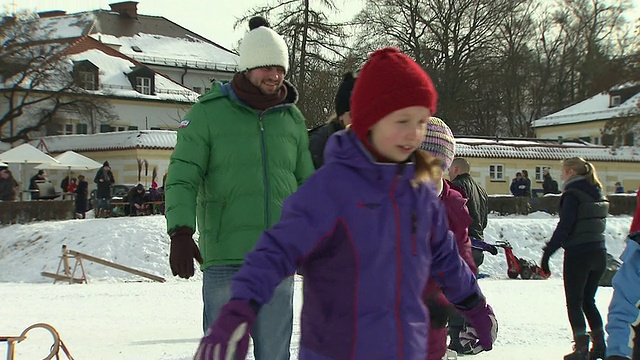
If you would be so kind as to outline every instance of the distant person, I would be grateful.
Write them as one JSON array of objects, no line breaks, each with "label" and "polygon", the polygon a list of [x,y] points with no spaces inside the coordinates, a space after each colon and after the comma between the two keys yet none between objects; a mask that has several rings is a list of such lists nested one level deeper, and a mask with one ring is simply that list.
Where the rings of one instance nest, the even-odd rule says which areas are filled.
[{"label": "distant person", "polygon": [[523,196],[530,198],[532,197],[531,182],[528,175],[528,171],[523,169],[522,171],[521,169],[522,176],[524,180],[525,184],[525,195]]},{"label": "distant person", "polygon": [[542,170],[543,178],[543,193],[544,195],[549,194],[557,194],[559,193],[559,189],[557,181],[552,178],[549,171],[549,168],[545,168]]},{"label": "distant person", "polygon": [[76,215],[78,218],[85,219],[86,215],[88,199],[88,183],[85,179],[85,175],[78,175],[78,183],[76,189],[74,191],[76,195],[75,200],[75,205]]},{"label": "distant person", "polygon": [[330,118],[329,122],[324,125],[314,129],[309,132],[309,144],[313,162],[316,169],[322,166],[325,146],[327,141],[332,134],[343,129],[351,123],[350,112],[350,97],[356,80],[351,72],[345,74],[335,96],[335,115]]},{"label": "distant person", "polygon": [[[566,356],[565,359],[596,359],[605,357],[605,344],[602,318],[594,300],[600,280],[606,268],[607,258],[604,233],[609,206],[607,199],[602,195],[602,186],[594,166],[582,158],[576,157],[564,160],[562,167],[563,192],[560,199],[559,222],[551,238],[545,247],[540,266],[546,274],[550,274],[549,259],[560,247],[564,248],[563,278],[567,309],[574,340],[574,352]],[[592,334],[587,334],[586,317]],[[589,351],[590,338],[594,344]]]},{"label": "distant person", "polygon": [[526,181],[523,176],[521,172],[517,172],[515,178],[512,179],[512,182],[510,186],[510,190],[511,194],[515,197],[525,197],[526,195]]},{"label": "distant person", "polygon": [[[468,234],[472,244],[472,254],[477,269],[484,262],[484,248],[473,246],[474,241],[479,241],[484,242],[484,237],[483,232],[487,225],[488,221],[488,196],[485,189],[472,178],[470,174],[470,164],[466,159],[459,157],[454,158],[449,169],[449,176],[453,188],[459,191],[467,200],[467,207],[473,222],[468,226]],[[466,352],[460,340],[460,334],[466,332],[466,323],[463,317],[456,313],[452,313],[449,322],[448,332],[450,337],[450,343],[448,348],[458,353],[462,353]]]},{"label": "distant person", "polygon": [[9,168],[2,168],[0,171],[0,201],[15,201],[18,185],[10,172]]},{"label": "distant person", "polygon": [[130,206],[130,216],[137,216],[142,215],[146,213],[148,207],[147,200],[145,192],[145,189],[143,185],[139,183],[135,187],[130,190],[128,197],[129,202]]},{"label": "distant person", "polygon": [[620,182],[616,182],[615,185],[615,193],[624,193],[624,188]]},{"label": "distant person", "polygon": [[639,305],[640,301],[640,254],[640,190],[637,194],[637,204],[624,251],[620,257],[623,263],[614,276],[612,282],[614,292],[609,307],[606,331],[608,335],[606,352],[607,360],[635,360],[640,359],[640,311]]},{"label": "distant person", "polygon": [[37,185],[37,183],[42,183],[47,181],[46,177],[46,173],[45,171],[41,169],[42,170],[38,170],[37,174],[30,178],[29,189],[31,192],[31,199],[34,200],[38,200],[40,196],[39,195],[39,189]]},{"label": "distant person", "polygon": [[102,217],[107,216],[111,211],[111,196],[112,188],[115,183],[114,177],[110,165],[108,161],[105,161],[102,166],[97,172],[93,181],[97,184],[96,197],[97,201],[96,212],[96,217]]}]

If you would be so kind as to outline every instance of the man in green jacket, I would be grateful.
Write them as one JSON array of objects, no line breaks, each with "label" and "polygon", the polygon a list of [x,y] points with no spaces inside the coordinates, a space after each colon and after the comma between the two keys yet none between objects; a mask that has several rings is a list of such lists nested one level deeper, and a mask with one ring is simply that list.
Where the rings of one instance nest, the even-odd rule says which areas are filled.
[{"label": "man in green jacket", "polygon": [[[296,106],[297,90],[284,79],[288,67],[288,52],[284,39],[271,29],[262,17],[250,19],[250,30],[245,36],[240,46],[240,70],[230,83],[214,83],[211,91],[200,98],[180,124],[176,146],[170,160],[166,188],[166,209],[167,229],[171,237],[170,263],[173,274],[186,279],[194,275],[194,258],[198,261],[203,272],[203,327],[205,332],[212,321],[216,319],[220,309],[230,298],[230,280],[244,262],[245,254],[253,249],[262,232],[278,222],[283,200],[295,191],[312,173],[314,169],[308,147],[308,137],[304,118]],[[293,277],[289,277],[277,288],[271,301],[261,308],[252,332],[255,360],[273,360],[288,359],[292,329]],[[199,234],[198,249],[192,237],[197,224]]]}]

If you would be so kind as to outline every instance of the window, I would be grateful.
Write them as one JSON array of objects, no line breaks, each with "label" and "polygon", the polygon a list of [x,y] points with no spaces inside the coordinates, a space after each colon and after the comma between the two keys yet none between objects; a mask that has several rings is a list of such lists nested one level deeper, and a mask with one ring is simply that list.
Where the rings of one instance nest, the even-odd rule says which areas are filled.
[{"label": "window", "polygon": [[202,94],[202,88],[200,87],[195,87],[194,85],[193,90],[193,91],[198,92],[196,93]]},{"label": "window", "polygon": [[88,128],[87,124],[82,123],[78,123],[77,125],[76,123],[76,134],[87,134],[88,132]]},{"label": "window", "polygon": [[64,134],[66,135],[75,133],[73,131],[74,126],[73,125],[73,124],[65,124],[64,127]]},{"label": "window", "polygon": [[136,80],[136,89],[139,93],[147,95],[151,95],[151,80],[150,78],[142,77],[137,77]]},{"label": "window", "polygon": [[80,87],[87,90],[97,90],[95,78],[96,73],[89,71],[79,71],[78,74],[79,79],[78,79]]},{"label": "window", "polygon": [[489,170],[490,180],[493,181],[504,181],[504,166],[501,164],[492,164],[489,166]]},{"label": "window", "polygon": [[203,92],[207,93],[211,90],[209,89],[211,88],[205,87],[205,91]]},{"label": "window", "polygon": [[132,47],[131,45],[131,49],[136,52],[142,52],[142,50],[137,45],[133,45]]},{"label": "window", "polygon": [[107,124],[101,124],[100,127],[100,133],[106,133],[111,132],[113,131],[111,125]]},{"label": "window", "polygon": [[613,146],[615,138],[614,135],[610,134],[603,134],[602,138],[601,139],[602,145],[609,146]]},{"label": "window", "polygon": [[600,142],[600,138],[598,137],[593,137],[592,140],[593,144],[598,145]]},{"label": "window", "polygon": [[550,166],[544,165],[540,165],[535,167],[535,181],[539,183],[541,183],[544,181],[543,176],[543,170],[546,169],[550,169]]},{"label": "window", "polygon": [[624,145],[627,146],[634,146],[634,134],[633,132],[629,132],[624,135]]},{"label": "window", "polygon": [[610,98],[610,106],[608,107],[615,107],[620,105],[621,103],[621,96],[619,95],[612,95]]},{"label": "window", "polygon": [[137,126],[128,126],[128,130],[130,131],[134,131],[139,129],[139,127]]}]

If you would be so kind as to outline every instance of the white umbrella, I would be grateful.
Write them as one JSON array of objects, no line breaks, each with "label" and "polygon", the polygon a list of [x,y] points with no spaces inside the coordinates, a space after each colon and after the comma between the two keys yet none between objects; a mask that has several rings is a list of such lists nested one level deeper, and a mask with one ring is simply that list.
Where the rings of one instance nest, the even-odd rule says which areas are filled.
[{"label": "white umbrella", "polygon": [[90,158],[72,151],[68,151],[64,153],[59,155],[55,157],[56,162],[43,163],[35,167],[37,169],[50,169],[85,170],[89,170],[96,169],[102,167],[102,164],[99,163]]},{"label": "white umbrella", "polygon": [[24,164],[57,163],[57,160],[41,151],[35,147],[25,142],[24,144],[6,151],[0,154],[0,161],[7,163],[19,163],[20,165],[22,175],[21,177],[24,190],[27,190],[28,182],[25,180],[26,176],[24,173]]}]

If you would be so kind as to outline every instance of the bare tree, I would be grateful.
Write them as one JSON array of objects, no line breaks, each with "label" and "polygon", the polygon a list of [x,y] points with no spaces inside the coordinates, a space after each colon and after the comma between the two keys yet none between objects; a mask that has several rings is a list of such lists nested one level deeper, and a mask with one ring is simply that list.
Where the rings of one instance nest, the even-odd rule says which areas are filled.
[{"label": "bare tree", "polygon": [[74,74],[72,62],[65,58],[65,52],[70,46],[69,40],[49,40],[48,36],[53,29],[41,28],[33,19],[13,16],[13,17],[4,16],[0,22],[0,85],[0,141],[9,143],[21,140],[28,140],[32,134],[40,131],[55,123],[57,117],[66,112],[91,121],[109,121],[113,116],[110,106],[103,97],[97,96],[79,86]]}]

